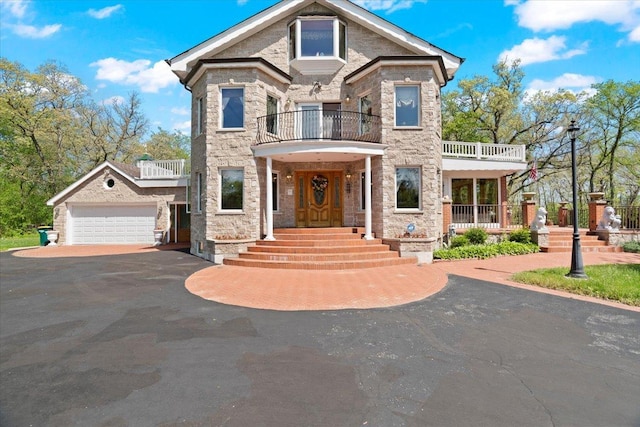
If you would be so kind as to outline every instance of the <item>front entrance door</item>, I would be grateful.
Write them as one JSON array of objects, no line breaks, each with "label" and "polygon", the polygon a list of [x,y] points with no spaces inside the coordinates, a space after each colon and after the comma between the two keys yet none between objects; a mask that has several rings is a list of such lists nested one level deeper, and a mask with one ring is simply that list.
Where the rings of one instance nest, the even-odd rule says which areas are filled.
[{"label": "front entrance door", "polygon": [[171,226],[169,234],[169,242],[190,242],[190,215],[187,211],[187,204],[170,204]]},{"label": "front entrance door", "polygon": [[296,176],[296,227],[337,227],[342,226],[342,187],[341,189],[342,176],[342,172],[298,172]]}]

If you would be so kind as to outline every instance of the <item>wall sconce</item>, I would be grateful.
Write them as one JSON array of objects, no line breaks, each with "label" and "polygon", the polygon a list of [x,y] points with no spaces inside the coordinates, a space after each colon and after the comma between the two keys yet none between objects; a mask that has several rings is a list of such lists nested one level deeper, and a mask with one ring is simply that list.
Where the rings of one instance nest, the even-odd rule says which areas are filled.
[{"label": "wall sconce", "polygon": [[321,91],[322,87],[322,83],[319,81],[314,81],[312,89],[318,92]]},{"label": "wall sconce", "polygon": [[291,170],[289,169],[287,169],[285,177],[287,183],[291,183],[293,179],[293,174]]},{"label": "wall sconce", "polygon": [[347,94],[345,98],[345,102],[349,103],[351,100],[351,98],[349,94]]},{"label": "wall sconce", "polygon": [[347,194],[350,194],[351,192],[351,180],[352,174],[350,170],[348,168],[347,171],[345,173],[346,182],[345,189]]}]

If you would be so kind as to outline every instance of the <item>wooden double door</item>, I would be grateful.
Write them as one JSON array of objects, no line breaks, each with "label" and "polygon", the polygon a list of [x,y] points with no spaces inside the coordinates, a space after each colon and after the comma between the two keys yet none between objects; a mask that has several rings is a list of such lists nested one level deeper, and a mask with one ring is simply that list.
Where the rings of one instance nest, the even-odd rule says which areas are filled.
[{"label": "wooden double door", "polygon": [[295,173],[296,189],[295,193],[296,207],[296,227],[339,227],[343,225],[343,175],[341,171],[306,171]]}]

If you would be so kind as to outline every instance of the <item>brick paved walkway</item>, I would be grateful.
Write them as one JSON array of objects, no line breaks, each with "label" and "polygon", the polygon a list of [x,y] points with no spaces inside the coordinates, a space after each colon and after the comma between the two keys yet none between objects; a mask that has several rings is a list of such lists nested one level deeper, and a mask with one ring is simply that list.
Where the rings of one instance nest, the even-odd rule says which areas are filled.
[{"label": "brick paved walkway", "polygon": [[[515,272],[548,267],[570,267],[571,253],[538,253],[528,255],[495,258],[486,260],[469,260],[442,262],[426,265],[405,265],[355,270],[325,271],[285,270],[229,266],[212,266],[199,271],[188,278],[185,284],[189,291],[205,299],[227,304],[255,308],[287,311],[385,307],[409,303],[434,295],[447,285],[447,274],[452,274],[577,299],[638,311],[640,307],[632,307],[618,303],[520,284],[510,281],[509,277]],[[182,246],[163,246],[159,248],[131,245],[101,245],[97,246],[71,246],[45,247],[14,252],[15,256],[26,257],[70,257],[93,256],[178,249]],[[619,263],[640,263],[640,254],[622,253],[583,253],[584,265]]]}]

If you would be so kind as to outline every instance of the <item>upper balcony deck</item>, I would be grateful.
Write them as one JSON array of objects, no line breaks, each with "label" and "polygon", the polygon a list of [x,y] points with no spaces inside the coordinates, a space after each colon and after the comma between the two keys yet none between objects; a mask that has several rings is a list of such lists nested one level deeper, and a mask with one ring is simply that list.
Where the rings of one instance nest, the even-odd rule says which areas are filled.
[{"label": "upper balcony deck", "polygon": [[190,175],[190,168],[191,162],[187,159],[178,159],[174,160],[142,160],[137,163],[140,170],[140,179],[177,179],[187,177]]}]

